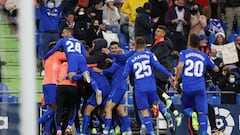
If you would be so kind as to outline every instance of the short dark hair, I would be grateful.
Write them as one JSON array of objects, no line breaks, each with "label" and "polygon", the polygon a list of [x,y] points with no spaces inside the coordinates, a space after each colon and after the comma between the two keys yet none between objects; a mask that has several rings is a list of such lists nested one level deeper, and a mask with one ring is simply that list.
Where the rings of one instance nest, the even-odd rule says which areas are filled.
[{"label": "short dark hair", "polygon": [[75,16],[74,12],[67,12],[66,18],[67,17],[70,15],[71,15]]},{"label": "short dark hair", "polygon": [[120,42],[115,41],[111,41],[110,43],[110,47],[112,45],[118,44],[116,45],[120,46],[119,43]]},{"label": "short dark hair", "polygon": [[145,38],[140,36],[141,37],[136,37],[136,48],[145,48],[146,43],[146,39]]},{"label": "short dark hair", "polygon": [[198,35],[193,33],[193,34],[190,35],[190,46],[194,48],[198,48],[198,47],[200,43],[200,39]]},{"label": "short dark hair", "polygon": [[165,31],[166,34],[168,30],[166,26],[162,25],[158,25],[158,27],[156,28],[158,28]]},{"label": "short dark hair", "polygon": [[68,31],[73,35],[74,33],[74,29],[69,27],[65,27],[67,28],[63,28]]}]

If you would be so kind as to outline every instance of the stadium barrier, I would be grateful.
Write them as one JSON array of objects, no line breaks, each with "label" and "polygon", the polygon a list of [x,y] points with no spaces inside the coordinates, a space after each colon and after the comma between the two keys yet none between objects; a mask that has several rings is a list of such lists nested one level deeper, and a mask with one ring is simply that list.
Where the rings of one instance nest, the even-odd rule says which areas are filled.
[{"label": "stadium barrier", "polygon": [[[214,107],[216,115],[216,120],[217,126],[218,128],[225,127],[223,134],[228,135],[235,135],[240,133],[240,108],[239,110],[240,106],[239,104],[229,105],[225,104],[227,105],[219,104],[221,105],[214,105]],[[6,103],[0,103],[0,134],[3,135],[10,135],[8,134],[20,135],[20,119],[19,109],[21,104],[21,100],[19,100],[18,103],[14,102]],[[158,118],[155,122],[156,135],[162,134],[166,134],[168,132],[167,130],[167,126],[166,122],[161,114],[160,114]],[[128,112],[134,111],[133,106],[133,98],[130,96],[133,96],[131,91],[128,91],[125,96],[126,100],[126,108]],[[188,134],[187,131],[187,122],[186,117],[184,117],[182,125],[180,127],[176,127],[176,135]],[[21,92],[17,91],[0,91],[0,94],[3,93],[13,94],[20,99]],[[177,109],[178,109],[182,112],[183,111],[179,101],[177,101],[178,104],[175,105]],[[175,100],[177,99],[175,98],[180,99],[177,94],[174,91]],[[40,112],[41,109],[38,103],[38,111]],[[37,91],[37,94],[41,94],[41,91]],[[216,94],[216,92],[207,92],[209,93]],[[210,127],[209,125],[208,131],[210,134]],[[131,120],[134,120],[136,118],[131,117]],[[41,129],[38,130],[41,131]]]}]

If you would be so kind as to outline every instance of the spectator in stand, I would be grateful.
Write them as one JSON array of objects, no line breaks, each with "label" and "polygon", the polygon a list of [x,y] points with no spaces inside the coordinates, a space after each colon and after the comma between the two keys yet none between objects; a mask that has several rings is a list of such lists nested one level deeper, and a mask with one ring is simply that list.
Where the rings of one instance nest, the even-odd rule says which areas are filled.
[{"label": "spectator in stand", "polygon": [[[198,6],[198,4],[194,4],[190,9],[191,17],[191,27],[189,32],[189,36],[194,33],[198,35],[199,37],[201,34],[205,35],[205,29],[207,22],[206,18],[205,16],[200,14],[199,4]],[[189,37],[188,39],[188,46],[189,44]]]},{"label": "spectator in stand", "polygon": [[90,1],[92,0],[78,0],[77,3],[77,7],[79,7],[88,8],[90,3],[92,3]]},{"label": "spectator in stand", "polygon": [[57,41],[59,38],[58,28],[60,19],[60,15],[63,3],[58,7],[55,6],[55,1],[53,0],[47,0],[46,3],[46,7],[44,1],[45,0],[40,0],[40,21],[40,51],[38,51],[42,54],[39,54],[41,60],[42,58],[43,60],[43,56],[47,53],[48,49],[48,44],[53,41]]},{"label": "spectator in stand", "polygon": [[218,45],[223,45],[227,43],[227,41],[224,33],[220,32],[218,32],[215,36],[215,40],[213,44]]},{"label": "spectator in stand", "polygon": [[203,7],[208,5],[208,0],[194,0],[201,5]]},{"label": "spectator in stand", "polygon": [[75,10],[75,19],[77,24],[75,25],[78,25],[80,29],[80,32],[79,39],[82,40],[86,41],[87,37],[87,15],[84,7],[77,7]]},{"label": "spectator in stand", "polygon": [[100,21],[96,19],[95,18],[92,22],[92,24],[91,24],[89,29],[87,29],[87,37],[86,41],[87,45],[91,48],[92,42],[93,40],[99,38],[103,38],[102,31],[101,33],[103,26],[104,28],[103,24],[100,24]]},{"label": "spectator in stand", "polygon": [[222,76],[222,79],[221,77],[218,85],[219,87],[222,91],[231,91],[236,92],[234,93],[222,93],[221,96],[221,104],[236,104],[236,93],[240,92],[240,83],[239,79],[236,74],[230,71],[228,72]]},{"label": "spectator in stand", "polygon": [[88,19],[88,23],[91,23],[93,19],[95,19],[99,20],[100,23],[102,23],[102,19],[103,9],[102,11],[103,7],[103,0],[95,0],[93,6],[89,7],[87,10]]},{"label": "spectator in stand", "polygon": [[154,31],[155,31],[158,25],[165,25],[164,19],[165,17],[165,15],[168,9],[168,5],[167,1],[163,0],[150,0],[150,2],[152,6],[151,17],[153,18],[157,18],[157,17],[159,18],[155,28],[154,27]]},{"label": "spectator in stand", "polygon": [[218,4],[218,0],[209,0],[210,4],[204,7],[203,8],[203,15],[205,15],[207,19],[207,23],[206,32],[207,35],[212,34],[214,34],[218,32],[224,32],[224,31],[221,24],[222,18],[222,12],[221,8]]},{"label": "spectator in stand", "polygon": [[224,66],[223,59],[218,57],[217,58],[217,53],[216,49],[211,49],[209,55],[211,59],[219,68],[219,72],[214,72],[208,69],[209,70],[207,70],[210,75],[212,78],[213,83],[216,85],[219,83],[219,79],[221,78],[222,74],[222,70]]},{"label": "spectator in stand", "polygon": [[209,53],[210,49],[208,42],[208,37],[206,35],[202,34],[198,37],[200,37],[200,44],[198,49],[203,52],[207,54]]},{"label": "spectator in stand", "polygon": [[[235,43],[238,55],[239,62],[240,60],[240,35],[236,37]],[[240,62],[237,63],[238,67],[240,67]],[[239,69],[239,71],[240,71],[240,70]]]},{"label": "spectator in stand", "polygon": [[64,28],[68,27],[73,28],[74,32],[73,37],[77,39],[80,39],[80,34],[81,36],[80,32],[81,33],[79,25],[76,25],[78,24],[74,21],[75,17],[73,12],[68,12],[65,19],[60,23],[59,28],[59,32],[58,30],[60,37],[62,33],[64,29]]},{"label": "spectator in stand", "polygon": [[200,13],[202,13],[202,7],[199,3],[194,0],[186,0],[185,5],[184,6],[186,10],[190,11],[193,6],[196,5],[200,8],[199,9]]},{"label": "spectator in stand", "polygon": [[239,15],[240,9],[240,1],[238,0],[226,0],[225,11],[225,17],[227,25],[226,37],[228,37],[231,33],[233,25],[234,16],[236,16],[236,17],[238,24],[239,29],[240,27],[240,13]]},{"label": "spectator in stand", "polygon": [[103,13],[102,20],[103,18],[103,23],[106,24],[106,30],[109,30],[113,32],[113,33],[117,33],[120,32],[120,25],[118,21],[120,20],[120,16],[119,12],[117,8],[114,4],[114,0],[106,0],[105,3],[105,4],[103,8]]},{"label": "spectator in stand", "polygon": [[136,10],[138,7],[142,7],[146,1],[147,2],[149,1],[147,0],[125,0],[125,1],[122,6],[121,8],[121,12],[125,14],[129,15],[128,32],[129,30],[129,40],[130,38],[129,42],[134,42],[135,40],[135,36],[134,27],[135,29],[134,25],[137,14]]},{"label": "spectator in stand", "polygon": [[216,19],[221,20],[222,18],[222,12],[220,6],[218,4],[218,0],[210,0],[210,4],[206,6],[203,7],[202,11],[203,15],[205,15],[208,21],[212,18],[212,19]]},{"label": "spectator in stand", "polygon": [[186,49],[187,41],[189,30],[191,26],[190,15],[189,11],[184,9],[184,4],[185,4],[184,0],[177,0],[176,2],[176,6],[169,9],[166,14],[165,18],[165,22],[169,30],[170,34],[170,38],[173,43],[173,49],[180,52],[182,50]]},{"label": "spectator in stand", "polygon": [[152,7],[151,3],[147,2],[145,2],[143,7],[140,7],[136,9],[137,13],[137,16],[135,22],[135,35],[136,37],[141,36],[145,37],[146,39],[147,45],[151,45],[153,41],[153,34],[152,30],[154,26],[154,24],[155,26],[158,20],[158,18],[156,18],[152,19],[150,15]]}]

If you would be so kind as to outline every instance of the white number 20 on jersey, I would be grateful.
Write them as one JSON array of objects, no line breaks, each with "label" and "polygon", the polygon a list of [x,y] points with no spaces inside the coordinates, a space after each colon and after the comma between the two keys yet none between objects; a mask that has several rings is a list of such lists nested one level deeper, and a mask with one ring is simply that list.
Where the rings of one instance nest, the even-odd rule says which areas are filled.
[{"label": "white number 20 on jersey", "polygon": [[79,42],[75,42],[75,43],[71,41],[67,41],[66,44],[68,47],[67,48],[67,52],[77,52],[81,54],[81,44]]},{"label": "white number 20 on jersey", "polygon": [[145,78],[143,77],[151,76],[152,74],[152,70],[150,64],[149,66],[150,62],[149,60],[145,60],[143,61],[134,63],[133,67],[134,69],[135,70],[136,70],[135,74],[135,78],[138,79]]},{"label": "white number 20 on jersey", "polygon": [[195,61],[195,62],[189,59],[187,59],[185,63],[186,69],[185,67],[184,74],[185,76],[189,76],[190,77],[194,76],[196,77],[200,77],[202,76],[204,67],[203,67],[204,65],[202,61]]}]

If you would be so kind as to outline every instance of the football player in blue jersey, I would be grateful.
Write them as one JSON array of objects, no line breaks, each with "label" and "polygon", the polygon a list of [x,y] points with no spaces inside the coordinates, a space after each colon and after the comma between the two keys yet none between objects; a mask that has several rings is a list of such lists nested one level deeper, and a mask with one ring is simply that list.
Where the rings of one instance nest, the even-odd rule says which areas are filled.
[{"label": "football player in blue jersey", "polygon": [[[201,135],[207,135],[207,131],[208,123],[207,118],[208,108],[206,94],[206,86],[205,84],[204,73],[208,65],[214,72],[218,72],[220,70],[219,69],[214,63],[208,56],[208,55],[198,50],[198,48],[200,41],[199,36],[195,34],[191,34],[193,35],[190,35],[190,48],[182,51],[181,50],[180,55],[179,62],[177,66],[176,76],[173,84],[176,89],[178,86],[178,80],[181,76],[182,80],[182,90],[183,94],[182,99],[182,103],[184,108],[184,112],[188,115],[186,116],[192,117],[192,126],[195,131],[199,131],[199,124],[200,122]],[[196,107],[198,114],[192,109]]]},{"label": "football player in blue jersey", "polygon": [[[115,106],[117,106],[118,115],[120,116],[120,119],[124,127],[124,131],[121,132],[125,132],[128,134],[132,134],[132,133],[129,120],[127,115],[124,110],[124,103],[125,105],[124,98],[123,98],[125,93],[127,89],[127,85],[126,80],[121,77],[123,72],[126,61],[126,59],[114,58],[113,61],[113,63],[111,67],[106,69],[93,68],[94,71],[105,75],[110,75],[112,80],[111,83],[112,89],[107,101],[105,109],[106,114],[105,121],[105,127],[103,131],[104,134],[108,134],[111,127],[112,121],[112,112]],[[119,44],[118,42],[114,42],[114,41],[110,43],[110,51],[113,53],[117,53],[122,52],[123,54],[123,50],[120,49]]]},{"label": "football player in blue jersey", "polygon": [[122,77],[126,79],[130,72],[133,72],[134,75],[135,97],[137,108],[137,109],[141,110],[141,112],[143,119],[145,125],[150,135],[154,135],[154,131],[152,123],[150,118],[149,109],[153,105],[159,104],[158,105],[159,110],[163,113],[166,118],[167,119],[171,118],[170,114],[168,113],[163,104],[160,100],[157,94],[156,87],[156,83],[154,73],[154,66],[159,70],[162,72],[173,81],[174,79],[170,73],[159,63],[156,57],[152,52],[148,51],[145,49],[146,45],[146,40],[142,37],[137,37],[136,40],[136,53],[127,60]]},{"label": "football player in blue jersey", "polygon": [[74,38],[73,37],[73,28],[71,28],[67,27],[66,29],[65,27],[62,33],[62,37],[65,37],[61,39],[60,39],[54,47],[44,56],[44,60],[46,59],[56,51],[57,49],[62,47],[64,51],[67,58],[68,66],[69,64],[68,71],[68,77],[72,82],[72,76],[76,75],[79,70],[83,75],[85,81],[89,83],[90,83],[90,77],[87,66],[86,61],[86,51],[83,44],[78,40]]}]

